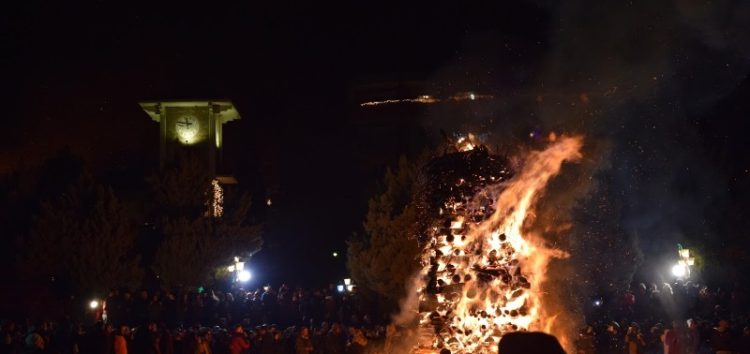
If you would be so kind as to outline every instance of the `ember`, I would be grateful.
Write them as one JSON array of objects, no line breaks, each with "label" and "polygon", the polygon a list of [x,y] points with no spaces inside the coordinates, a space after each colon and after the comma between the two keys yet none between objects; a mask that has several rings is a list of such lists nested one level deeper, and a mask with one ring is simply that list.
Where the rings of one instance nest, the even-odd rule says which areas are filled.
[{"label": "ember", "polygon": [[420,352],[448,348],[454,353],[496,353],[499,339],[507,332],[530,330],[552,331],[553,316],[544,312],[541,301],[543,283],[548,262],[554,257],[565,257],[564,252],[547,248],[541,238],[523,230],[524,223],[533,217],[534,202],[549,180],[558,173],[563,162],[580,159],[581,138],[562,136],[552,142],[546,150],[529,153],[515,177],[510,171],[507,160],[490,154],[486,147],[464,144],[468,139],[457,141],[456,150],[433,160],[426,168],[429,178],[422,202],[426,222],[419,237],[423,248],[422,258],[424,285],[417,290],[420,296]]}]

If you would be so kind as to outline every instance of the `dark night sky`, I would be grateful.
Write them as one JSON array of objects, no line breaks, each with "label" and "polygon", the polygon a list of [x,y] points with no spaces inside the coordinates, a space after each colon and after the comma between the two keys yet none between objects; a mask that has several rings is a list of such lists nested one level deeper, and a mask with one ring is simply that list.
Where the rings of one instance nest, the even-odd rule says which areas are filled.
[{"label": "dark night sky", "polygon": [[[737,1],[690,4],[659,2],[591,6],[576,0],[561,6],[542,1],[504,3],[479,1],[443,3],[367,2],[344,5],[244,1],[228,4],[121,6],[106,1],[77,5],[22,2],[2,16],[4,53],[6,112],[0,151],[0,172],[38,164],[66,144],[104,174],[115,171],[139,181],[156,164],[158,127],[135,104],[142,99],[224,97],[232,99],[244,118],[225,127],[226,156],[249,189],[268,191],[274,198],[266,244],[256,266],[276,276],[287,277],[294,268],[343,270],[343,259],[332,260],[330,251],[344,249],[344,239],[359,228],[368,199],[385,167],[372,162],[394,163],[399,154],[417,151],[413,141],[428,139],[436,128],[457,129],[477,125],[471,120],[497,116],[492,126],[481,125],[499,140],[519,142],[532,129],[583,132],[607,148],[591,171],[607,178],[591,192],[617,196],[624,206],[613,224],[628,240],[645,231],[668,234],[666,243],[683,238],[711,238],[728,233],[728,222],[707,209],[727,211],[732,218],[743,219],[738,210],[749,203],[737,194],[748,191],[747,125],[748,63],[748,7]],[[385,130],[370,129],[351,92],[358,83],[418,80],[438,93],[478,90],[499,96],[493,108],[463,118],[432,112],[391,120]],[[683,236],[697,217],[709,220],[700,235]],[[592,107],[582,110],[574,106],[582,92],[591,96]],[[366,144],[380,137],[387,143]],[[684,173],[685,164],[698,172]],[[732,227],[744,225],[735,219]]]}]

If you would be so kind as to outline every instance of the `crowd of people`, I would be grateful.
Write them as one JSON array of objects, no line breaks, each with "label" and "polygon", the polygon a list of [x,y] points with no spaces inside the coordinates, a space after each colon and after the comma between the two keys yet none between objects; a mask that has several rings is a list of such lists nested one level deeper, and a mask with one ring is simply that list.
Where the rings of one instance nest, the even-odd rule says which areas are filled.
[{"label": "crowd of people", "polygon": [[[3,345],[0,353],[81,353],[123,354],[127,353],[168,354],[248,353],[253,354],[323,354],[381,352],[396,344],[401,336],[395,334],[395,326],[385,326],[384,316],[374,321],[360,303],[356,288],[341,292],[335,287],[314,290],[292,289],[283,285],[276,291],[270,285],[252,292],[237,288],[226,292],[200,289],[180,292],[166,291],[152,292],[141,290],[135,293],[122,289],[113,289],[101,304],[89,312],[89,320],[75,322],[68,318],[56,322],[44,321],[19,323],[9,320],[3,321],[2,330]],[[392,333],[386,340],[386,331]]]},{"label": "crowd of people", "polygon": [[729,291],[719,288],[713,288],[693,282],[676,282],[648,286],[642,283],[632,289],[611,297],[607,304],[601,297],[594,300],[589,323],[580,332],[576,344],[577,351],[581,354],[606,353],[629,354],[647,353],[682,354],[713,353],[727,354],[732,353],[750,353],[750,329],[748,319],[748,304],[744,287],[737,284]]},{"label": "crowd of people", "polygon": [[[237,288],[224,292],[208,289],[197,289],[193,291],[156,291],[140,290],[134,293],[124,289],[114,289],[82,319],[65,318],[57,321],[21,321],[3,320],[1,354],[40,353],[82,354],[89,353],[116,354],[134,353],[157,354],[241,354],[296,354],[393,353],[395,348],[405,349],[414,330],[388,324],[388,318],[363,303],[356,289],[341,291],[335,287],[314,290],[292,289],[283,285],[277,291],[269,286],[253,291]],[[610,297],[606,303],[599,299],[588,317],[589,323],[581,330],[574,349],[581,354],[606,353],[626,354],[647,353],[683,354],[714,353],[750,353],[750,329],[747,325],[748,313],[744,291],[738,286],[729,291],[688,282],[661,286],[640,284],[633,290]]]},{"label": "crowd of people", "polygon": [[353,326],[344,326],[336,321],[330,324],[323,322],[313,330],[306,326],[293,326],[282,330],[274,325],[262,325],[249,330],[243,324],[237,324],[229,330],[216,326],[208,328],[197,325],[188,328],[178,327],[173,329],[151,322],[143,326],[131,327],[124,324],[114,327],[108,323],[99,322],[92,326],[78,325],[73,327],[68,323],[54,323],[42,322],[38,325],[28,325],[25,332],[12,322],[6,322],[3,327],[3,353],[82,353],[119,354],[130,353],[159,354],[175,353],[179,354],[242,353],[278,354],[315,353],[361,353],[377,344],[381,345],[385,343],[371,343],[381,335]]}]

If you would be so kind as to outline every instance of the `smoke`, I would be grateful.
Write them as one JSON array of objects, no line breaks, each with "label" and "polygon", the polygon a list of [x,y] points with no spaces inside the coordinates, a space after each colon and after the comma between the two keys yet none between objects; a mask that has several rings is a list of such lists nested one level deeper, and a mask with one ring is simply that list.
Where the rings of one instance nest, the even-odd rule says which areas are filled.
[{"label": "smoke", "polygon": [[386,342],[388,343],[385,352],[396,353],[410,353],[417,345],[420,338],[417,334],[417,325],[419,321],[419,303],[420,305],[419,293],[414,290],[425,287],[425,274],[420,271],[416,271],[408,280],[405,284],[407,296],[401,300],[399,304],[400,311],[392,316],[391,322],[386,331]]},{"label": "smoke", "polygon": [[[578,92],[588,100],[552,99],[540,105],[541,125],[550,129],[575,130],[587,135],[587,157],[591,163],[582,165],[581,177],[588,175],[589,179],[574,181],[558,181],[561,187],[548,192],[557,202],[585,197],[573,208],[572,248],[581,288],[590,293],[620,290],[629,284],[641,260],[672,255],[678,242],[687,242],[714,235],[710,223],[712,206],[719,205],[724,197],[723,180],[706,154],[699,128],[700,114],[738,85],[747,76],[749,48],[747,18],[750,8],[748,4],[738,1],[720,1],[712,4],[684,1],[597,3],[575,1],[562,3],[557,9],[559,25],[550,42],[552,46],[543,75],[544,86],[566,98]],[[634,264],[625,270],[623,264]],[[596,284],[586,284],[592,278]]]},{"label": "smoke", "polygon": [[406,327],[413,327],[417,322],[419,314],[419,293],[413,290],[425,287],[424,278],[425,280],[425,275],[420,270],[410,277],[406,283],[406,297],[399,302],[400,312],[392,316],[391,323],[397,326]]},{"label": "smoke", "polygon": [[[574,299],[567,305],[574,318],[590,296],[614,294],[628,287],[639,269],[652,276],[664,271],[655,267],[659,260],[673,255],[676,243],[691,244],[718,237],[716,224],[721,222],[722,203],[726,198],[725,180],[708,155],[701,129],[706,112],[747,78],[750,52],[750,2],[727,0],[709,2],[685,1],[612,1],[595,1],[536,2],[547,13],[546,30],[537,45],[510,40],[498,41],[495,33],[482,33],[493,40],[470,39],[454,61],[435,74],[433,84],[439,90],[492,92],[496,99],[450,108],[435,105],[427,110],[423,124],[429,131],[479,132],[493,150],[513,156],[539,145],[548,132],[564,132],[585,135],[584,158],[580,164],[566,166],[540,199],[536,222],[529,227],[543,234],[552,244],[571,251],[571,260],[553,263],[550,276],[560,296]],[[528,56],[526,66],[515,61],[510,69],[507,64],[510,55],[538,45],[545,47],[538,56]],[[475,68],[466,63],[480,63]],[[510,50],[497,50],[502,45]]]}]

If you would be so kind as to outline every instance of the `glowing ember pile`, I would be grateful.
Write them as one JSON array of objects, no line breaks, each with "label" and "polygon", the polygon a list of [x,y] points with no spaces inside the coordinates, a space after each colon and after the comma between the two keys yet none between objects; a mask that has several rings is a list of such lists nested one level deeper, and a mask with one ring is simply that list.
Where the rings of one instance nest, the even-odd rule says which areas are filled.
[{"label": "glowing ember pile", "polygon": [[455,353],[495,353],[501,336],[511,331],[538,330],[550,332],[554,316],[545,313],[541,305],[542,285],[548,263],[552,257],[564,256],[563,252],[547,248],[539,237],[526,231],[523,227],[533,216],[534,202],[551,177],[558,173],[563,162],[580,158],[581,139],[564,136],[555,140],[546,150],[532,152],[525,159],[519,173],[512,177],[505,161],[488,153],[484,147],[464,149],[465,145],[456,146],[458,151],[446,154],[427,166],[428,174],[436,180],[429,182],[433,189],[426,192],[425,211],[433,222],[425,226],[420,239],[424,246],[422,260],[425,283],[420,289],[421,334],[429,337],[420,341],[421,350],[434,351],[445,346]]}]

